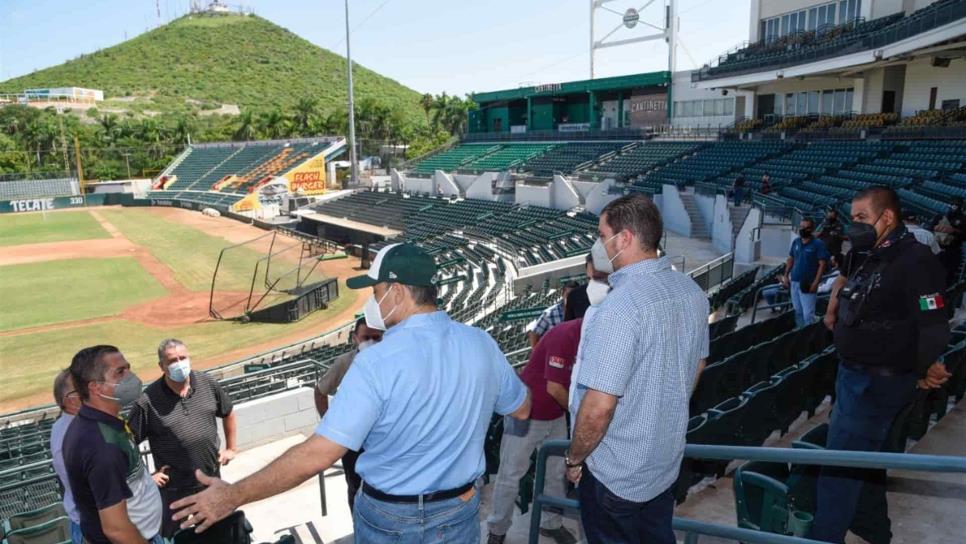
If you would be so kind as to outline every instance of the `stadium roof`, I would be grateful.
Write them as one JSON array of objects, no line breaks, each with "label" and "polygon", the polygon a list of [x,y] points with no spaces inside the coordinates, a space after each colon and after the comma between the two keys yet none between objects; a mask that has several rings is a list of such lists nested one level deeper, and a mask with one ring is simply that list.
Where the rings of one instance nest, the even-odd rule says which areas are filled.
[{"label": "stadium roof", "polygon": [[626,89],[634,87],[653,86],[659,85],[664,86],[668,85],[671,77],[668,71],[654,72],[587,80],[522,87],[514,89],[476,93],[472,95],[475,102],[480,103],[520,99],[531,97],[553,96],[594,91],[604,91]]}]

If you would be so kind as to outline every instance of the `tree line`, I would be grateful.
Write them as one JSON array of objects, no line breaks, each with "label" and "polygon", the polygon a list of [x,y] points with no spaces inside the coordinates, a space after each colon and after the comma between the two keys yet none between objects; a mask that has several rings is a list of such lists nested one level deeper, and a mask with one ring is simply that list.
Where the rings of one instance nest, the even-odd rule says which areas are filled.
[{"label": "tree line", "polygon": [[[76,175],[78,148],[85,179],[107,180],[155,176],[191,142],[243,141],[339,135],[348,136],[348,107],[343,107],[323,112],[315,98],[305,97],[289,110],[274,108],[257,111],[248,108],[237,115],[207,115],[196,113],[159,114],[154,116],[101,112],[94,108],[81,112],[58,113],[54,108],[40,109],[19,105],[0,106],[0,174],[59,175],[69,172]],[[401,161],[428,153],[465,131],[467,112],[477,106],[469,99],[444,94],[438,95],[424,94],[419,101],[424,116],[407,115],[405,108],[371,98],[362,99],[355,104],[356,136],[363,156],[378,155],[383,145],[406,146],[404,155],[394,157]]]}]

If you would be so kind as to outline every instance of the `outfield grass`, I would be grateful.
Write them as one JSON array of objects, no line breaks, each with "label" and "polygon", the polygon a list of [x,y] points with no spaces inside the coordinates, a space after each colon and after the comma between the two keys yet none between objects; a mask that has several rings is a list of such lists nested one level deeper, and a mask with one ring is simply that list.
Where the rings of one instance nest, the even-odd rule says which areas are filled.
[{"label": "outfield grass", "polygon": [[[211,286],[212,275],[221,250],[230,244],[224,239],[206,234],[197,229],[169,221],[145,209],[128,208],[121,210],[104,210],[100,212],[112,224],[123,233],[126,238],[144,248],[170,268],[179,282],[188,289],[194,291],[208,291]],[[229,257],[224,260],[220,269],[217,290],[249,291],[255,265],[261,254],[244,247],[232,250]]]},{"label": "outfield grass", "polygon": [[156,347],[162,338],[177,337],[188,345],[194,360],[198,362],[242,348],[268,342],[283,336],[303,333],[306,338],[326,332],[338,326],[324,323],[354,303],[359,293],[348,289],[340,282],[340,296],[327,310],[317,312],[297,323],[289,324],[242,323],[219,321],[165,328],[152,327],[120,319],[61,330],[0,337],[0,373],[4,385],[0,390],[0,402],[9,402],[49,391],[53,377],[57,371],[69,365],[71,357],[82,347],[100,343],[114,344],[120,347],[145,383],[160,376],[156,363]]},{"label": "outfield grass", "polygon": [[0,330],[6,330],[114,315],[131,305],[166,295],[167,291],[131,256],[103,259],[73,259],[14,265],[0,266],[0,298],[5,309],[0,314]]},{"label": "outfield grass", "polygon": [[110,234],[106,232],[96,220],[87,211],[72,212],[9,214],[0,215],[0,247],[36,243],[95,239],[110,238]]}]

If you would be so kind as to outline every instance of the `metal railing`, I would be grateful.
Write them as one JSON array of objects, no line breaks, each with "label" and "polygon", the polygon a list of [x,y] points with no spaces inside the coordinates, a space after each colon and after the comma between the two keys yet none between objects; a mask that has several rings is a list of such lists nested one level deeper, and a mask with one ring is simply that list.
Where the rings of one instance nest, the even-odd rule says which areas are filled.
[{"label": "metal railing", "polygon": [[522,133],[496,132],[471,132],[461,135],[462,143],[481,142],[546,141],[555,141],[610,140],[638,140],[647,139],[653,135],[651,129],[645,128],[620,128],[616,129],[593,129],[582,131],[535,130]]},{"label": "metal railing", "polygon": [[733,276],[734,264],[734,252],[724,255],[698,267],[686,274],[706,291],[715,288],[731,278]]},{"label": "metal railing", "polygon": [[[951,473],[966,473],[966,457],[896,453],[733,446],[687,444],[683,455],[689,458],[726,461],[743,460],[821,466],[832,466],[877,469],[895,469],[917,471]],[[696,544],[700,535],[737,540],[754,544],[820,544],[821,541],[698,521],[691,519],[675,517],[672,521],[672,528],[685,533],[685,543]],[[557,497],[544,494],[547,458],[551,456],[563,456],[569,446],[569,441],[563,440],[546,441],[537,453],[533,500],[533,512],[530,519],[529,544],[538,544],[543,507],[551,507],[580,510],[579,500]]]},{"label": "metal railing", "polygon": [[219,383],[226,393],[236,402],[246,402],[281,392],[315,384],[323,373],[327,370],[328,366],[311,359],[305,359],[276,366],[269,368],[222,380]]}]

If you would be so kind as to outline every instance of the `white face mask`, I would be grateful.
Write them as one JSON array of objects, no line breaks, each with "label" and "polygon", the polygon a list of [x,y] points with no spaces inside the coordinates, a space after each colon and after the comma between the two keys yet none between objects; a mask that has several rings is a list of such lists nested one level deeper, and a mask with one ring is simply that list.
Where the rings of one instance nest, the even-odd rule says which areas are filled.
[{"label": "white face mask", "polygon": [[605,299],[609,291],[610,287],[606,282],[595,280],[591,280],[587,286],[586,292],[591,306],[599,306]]},{"label": "white face mask", "polygon": [[190,375],[191,369],[190,359],[186,358],[186,359],[169,364],[167,371],[168,376],[173,382],[182,383],[186,381]]},{"label": "white face mask", "polygon": [[621,254],[623,250],[619,251],[614,257],[609,257],[606,251],[605,244],[617,237],[619,233],[618,232],[605,241],[600,238],[597,239],[591,249],[591,253],[593,261],[594,268],[601,272],[610,273],[614,273],[613,261]]},{"label": "white face mask", "polygon": [[362,342],[357,345],[357,348],[359,352],[361,352],[370,347],[376,344],[376,341],[374,340],[369,339]]},{"label": "white face mask", "polygon": [[397,308],[395,307],[387,314],[383,316],[379,305],[388,295],[393,290],[391,286],[377,303],[373,294],[366,302],[364,308],[364,313],[367,326],[377,330],[385,331],[387,327],[385,323],[385,319],[393,314]]}]

